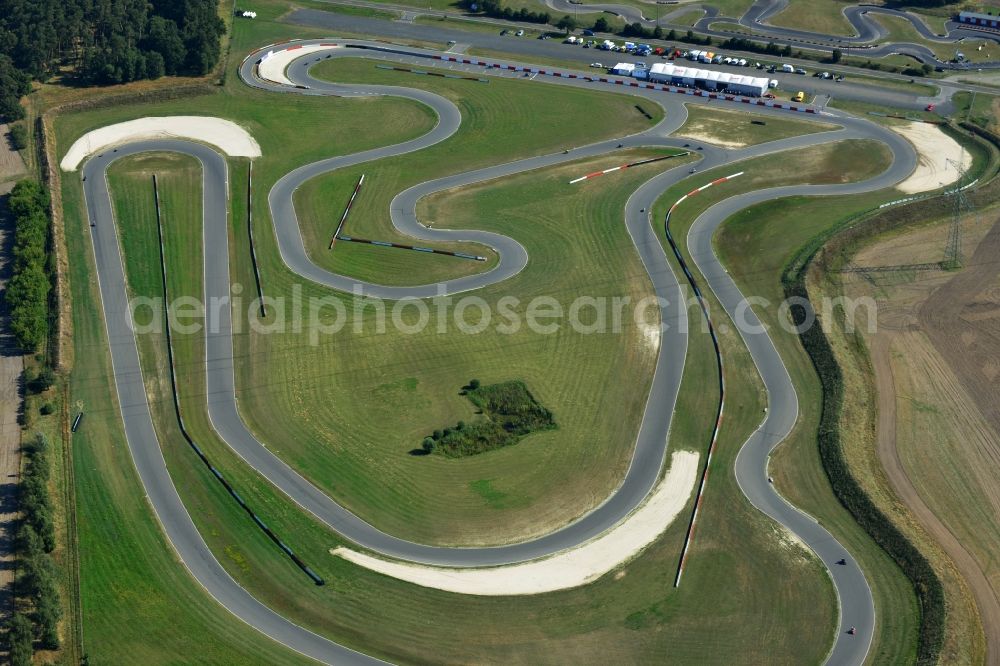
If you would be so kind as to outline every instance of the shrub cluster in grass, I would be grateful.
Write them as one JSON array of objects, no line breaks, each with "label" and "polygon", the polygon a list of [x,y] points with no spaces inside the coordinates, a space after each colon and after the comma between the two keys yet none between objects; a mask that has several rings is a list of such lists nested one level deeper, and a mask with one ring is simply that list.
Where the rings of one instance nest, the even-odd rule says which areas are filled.
[{"label": "shrub cluster in grass", "polygon": [[468,424],[461,420],[453,427],[437,430],[425,439],[422,448],[425,453],[437,453],[450,457],[460,457],[477,454],[514,444],[533,432],[553,429],[557,427],[552,413],[536,401],[522,381],[511,381],[483,386],[475,379],[462,391],[479,410],[485,418]]},{"label": "shrub cluster in grass", "polygon": [[59,648],[58,625],[61,614],[55,565],[50,554],[55,546],[55,536],[52,504],[47,489],[50,471],[48,456],[49,443],[42,434],[37,434],[24,448],[26,460],[19,488],[19,505],[24,517],[16,536],[15,549],[20,571],[16,589],[18,612],[10,620],[8,626],[7,644],[12,664],[31,664],[35,639],[43,649]]},{"label": "shrub cluster in grass", "polygon": [[28,133],[26,128],[23,123],[17,123],[9,126],[10,143],[15,150],[24,150],[28,145]]},{"label": "shrub cluster in grass", "polygon": [[51,284],[48,267],[48,243],[49,239],[48,194],[40,184],[32,180],[24,180],[16,184],[9,195],[8,206],[15,221],[15,232],[13,276],[8,284],[5,296],[10,315],[10,327],[20,346],[27,352],[34,352],[45,339],[47,334],[48,299]]}]

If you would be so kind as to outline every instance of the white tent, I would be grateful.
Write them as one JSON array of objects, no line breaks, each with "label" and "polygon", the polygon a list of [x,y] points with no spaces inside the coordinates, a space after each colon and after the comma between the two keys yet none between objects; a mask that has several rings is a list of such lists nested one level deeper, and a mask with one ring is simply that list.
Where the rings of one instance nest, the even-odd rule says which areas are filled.
[{"label": "white tent", "polygon": [[680,66],[670,63],[654,63],[649,72],[649,79],[655,82],[677,85],[698,86],[710,90],[724,90],[732,93],[751,96],[762,96],[767,90],[769,81],[765,78],[758,78],[712,70]]}]

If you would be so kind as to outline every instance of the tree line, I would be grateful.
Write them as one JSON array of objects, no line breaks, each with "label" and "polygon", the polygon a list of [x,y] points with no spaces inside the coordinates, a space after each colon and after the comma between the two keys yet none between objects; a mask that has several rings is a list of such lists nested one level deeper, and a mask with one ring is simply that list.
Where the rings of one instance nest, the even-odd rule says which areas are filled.
[{"label": "tree line", "polygon": [[46,338],[48,323],[48,301],[51,283],[48,264],[49,218],[48,214],[49,198],[47,193],[39,183],[33,180],[22,180],[12,190],[8,199],[8,207],[14,218],[15,234],[13,253],[13,274],[7,286],[5,300],[9,313],[11,330],[22,349],[28,353],[36,351]]},{"label": "tree line", "polygon": [[216,65],[221,51],[220,38],[226,28],[218,13],[218,0],[0,0],[0,123],[15,120],[22,116],[16,100],[27,92],[27,79],[48,80],[65,67],[65,75],[82,84],[93,85],[114,84],[169,75],[204,75]]},{"label": "tree line", "polygon": [[30,666],[36,643],[42,649],[55,649],[59,647],[58,624],[62,613],[57,585],[57,570],[50,554],[55,547],[55,534],[52,515],[53,509],[47,488],[50,472],[48,440],[39,432],[23,449],[27,461],[22,472],[19,488],[19,505],[24,517],[16,535],[15,547],[20,574],[16,582],[17,610],[8,623],[7,646],[12,666]]},{"label": "tree line", "polygon": [[500,0],[461,0],[459,6],[468,11],[476,13],[481,13],[489,17],[515,21],[528,22],[542,24],[547,24],[551,22],[551,15],[547,12],[534,12],[523,7],[517,10],[503,4]]}]

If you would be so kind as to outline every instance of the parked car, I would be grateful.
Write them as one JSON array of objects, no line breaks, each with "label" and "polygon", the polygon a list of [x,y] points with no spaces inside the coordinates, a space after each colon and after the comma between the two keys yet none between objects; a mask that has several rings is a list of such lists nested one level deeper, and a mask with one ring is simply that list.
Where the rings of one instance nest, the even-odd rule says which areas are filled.
[{"label": "parked car", "polygon": [[590,64],[590,67],[595,68],[604,68],[603,64],[599,62],[594,62]]},{"label": "parked car", "polygon": [[521,37],[522,36],[525,34],[523,29],[519,30],[515,33],[515,36]]}]

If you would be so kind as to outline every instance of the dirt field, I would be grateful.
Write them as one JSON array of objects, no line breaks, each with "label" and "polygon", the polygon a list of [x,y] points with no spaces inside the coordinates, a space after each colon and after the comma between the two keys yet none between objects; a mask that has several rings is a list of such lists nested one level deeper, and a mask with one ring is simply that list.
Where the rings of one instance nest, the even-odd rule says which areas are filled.
[{"label": "dirt field", "polygon": [[[878,456],[895,491],[947,553],[969,585],[978,607],[987,643],[988,663],[1000,662],[1000,486],[1000,308],[1000,221],[994,213],[967,218],[963,225],[963,269],[952,272],[936,271],[902,272],[852,278],[844,289],[850,296],[871,295],[878,301],[878,331],[867,337],[878,395]],[[860,251],[853,262],[860,267],[940,261],[950,225],[943,223],[887,238]]]},{"label": "dirt field", "polygon": [[[5,124],[0,124],[0,183],[13,179],[25,173],[26,169],[24,162],[19,152],[12,149],[9,139],[9,127]],[[8,187],[3,193],[10,190]]]}]

